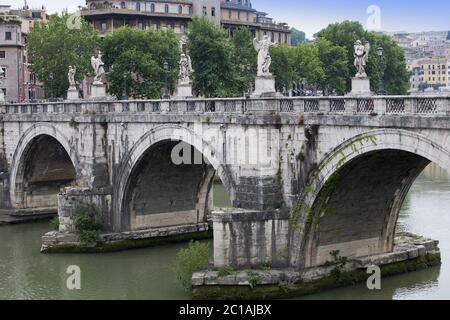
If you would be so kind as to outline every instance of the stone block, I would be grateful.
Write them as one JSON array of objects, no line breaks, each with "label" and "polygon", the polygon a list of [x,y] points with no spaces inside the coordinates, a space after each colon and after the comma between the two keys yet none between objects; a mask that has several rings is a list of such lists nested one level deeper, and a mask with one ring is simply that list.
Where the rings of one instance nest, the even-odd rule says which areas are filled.
[{"label": "stone block", "polygon": [[356,78],[352,78],[352,90],[349,95],[352,96],[364,96],[373,95],[373,94],[370,89],[370,79],[368,78],[358,78],[354,77]]},{"label": "stone block", "polygon": [[75,88],[69,88],[69,90],[67,92],[67,100],[80,100],[79,91]]},{"label": "stone block", "polygon": [[275,77],[273,76],[269,76],[265,77],[261,76],[257,76],[255,82],[255,91],[253,92],[253,96],[262,96],[260,97],[269,96],[274,96],[276,95],[275,82]]},{"label": "stone block", "polygon": [[193,97],[192,88],[192,84],[190,83],[186,84],[178,84],[177,87],[176,94],[176,98],[180,98],[178,99]]}]

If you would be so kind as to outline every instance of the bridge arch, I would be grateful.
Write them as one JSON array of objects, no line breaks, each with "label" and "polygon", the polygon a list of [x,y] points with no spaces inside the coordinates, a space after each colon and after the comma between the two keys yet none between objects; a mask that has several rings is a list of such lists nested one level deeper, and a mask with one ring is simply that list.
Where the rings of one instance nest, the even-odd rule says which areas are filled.
[{"label": "bridge arch", "polygon": [[56,208],[57,204],[57,195],[61,187],[75,181],[78,175],[78,159],[66,136],[52,125],[44,124],[34,124],[22,134],[19,140],[11,162],[10,183],[10,193],[11,205],[17,209],[40,208],[47,207]]},{"label": "bridge arch", "polygon": [[[194,210],[192,201],[194,194],[186,194],[186,203],[190,210],[184,210],[182,206],[177,206],[174,202],[179,202],[183,199],[160,199],[160,201],[168,201],[178,214],[178,218],[184,215],[197,216],[196,221],[201,222],[204,217],[209,193],[213,178],[217,175],[223,184],[232,203],[235,195],[235,185],[229,168],[221,163],[222,155],[220,151],[189,128],[179,125],[163,125],[151,130],[141,137],[131,150],[120,166],[114,190],[115,197],[113,223],[114,229],[118,231],[167,226],[174,225],[164,210],[159,202],[159,207],[154,203],[139,203],[139,199],[148,198],[155,193],[155,188],[144,191],[139,186],[150,183],[146,179],[163,186],[167,183],[171,183],[185,191],[188,188],[197,193],[197,202]],[[174,166],[170,160],[170,151],[181,142],[192,148],[193,153],[197,152],[204,157],[205,163],[201,165]],[[166,221],[159,223],[155,223],[155,219],[141,219],[140,223],[136,221],[138,215],[135,210],[137,206],[145,207],[145,210],[150,211],[153,218]],[[165,166],[163,170],[156,170],[162,173],[159,177],[154,176],[156,163]],[[185,175],[194,180],[189,186],[183,179]],[[131,194],[133,189],[141,189],[141,194]],[[194,223],[194,221],[180,219],[187,224]],[[160,197],[164,197],[164,190],[161,190]],[[156,206],[160,210],[160,214],[156,214]],[[165,175],[168,171],[172,176]],[[175,176],[178,171],[179,177]]]},{"label": "bridge arch", "polygon": [[393,250],[396,225],[401,207],[410,188],[415,180],[429,163],[433,162],[446,170],[450,167],[450,152],[434,141],[418,133],[412,131],[392,129],[379,129],[364,133],[346,141],[329,153],[310,177],[308,184],[295,209],[301,231],[292,233],[295,242],[291,256],[293,265],[308,267],[320,265],[332,260],[330,253],[338,250],[340,255],[352,258],[389,252]]}]

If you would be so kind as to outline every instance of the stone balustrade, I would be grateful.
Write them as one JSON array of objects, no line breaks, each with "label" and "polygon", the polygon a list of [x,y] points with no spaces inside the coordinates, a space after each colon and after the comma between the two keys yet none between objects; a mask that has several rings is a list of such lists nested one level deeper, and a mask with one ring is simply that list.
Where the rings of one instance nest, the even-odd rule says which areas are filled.
[{"label": "stone balustrade", "polygon": [[446,96],[428,96],[424,97],[406,96],[378,96],[356,97],[296,97],[258,98],[197,99],[181,100],[140,100],[118,101],[91,101],[85,100],[75,101],[17,104],[5,104],[0,106],[0,114],[110,114],[133,113],[182,114],[203,114],[214,113],[237,114],[274,113],[300,113],[344,115],[424,115],[450,115],[450,95]]}]

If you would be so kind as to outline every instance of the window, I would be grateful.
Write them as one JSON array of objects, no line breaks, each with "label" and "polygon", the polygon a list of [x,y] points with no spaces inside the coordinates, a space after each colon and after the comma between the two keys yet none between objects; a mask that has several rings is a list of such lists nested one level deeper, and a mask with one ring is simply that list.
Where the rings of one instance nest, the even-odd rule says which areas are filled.
[{"label": "window", "polygon": [[212,7],[211,10],[211,16],[214,17],[215,17],[216,13],[216,11],[215,7]]},{"label": "window", "polygon": [[5,59],[6,57],[6,51],[0,51],[0,59]]},{"label": "window", "polygon": [[167,3],[165,6],[165,13],[169,13],[169,6]]},{"label": "window", "polygon": [[3,66],[4,74],[5,79],[7,76],[7,68]]},{"label": "window", "polygon": [[121,2],[121,9],[125,9],[126,7],[126,6],[125,2]]},{"label": "window", "polygon": [[206,17],[207,13],[207,7],[205,6],[204,5],[202,11],[203,15],[205,15]]},{"label": "window", "polygon": [[151,12],[154,13],[155,11],[155,5],[153,2],[151,5]]},{"label": "window", "polygon": [[229,15],[229,18],[231,21],[232,17],[232,11],[230,10],[228,11]]},{"label": "window", "polygon": [[141,6],[139,2],[137,3],[136,4],[136,10],[139,11],[141,10]]},{"label": "window", "polygon": [[6,88],[0,88],[0,90],[2,90],[5,97],[7,96],[7,93]]},{"label": "window", "polygon": [[178,13],[181,14],[183,13],[183,8],[180,4],[178,8]]},{"label": "window", "polygon": [[5,40],[12,40],[12,33],[10,32],[6,32],[5,35]]},{"label": "window", "polygon": [[107,30],[107,23],[106,22],[102,22],[101,25],[101,32],[106,32]]}]

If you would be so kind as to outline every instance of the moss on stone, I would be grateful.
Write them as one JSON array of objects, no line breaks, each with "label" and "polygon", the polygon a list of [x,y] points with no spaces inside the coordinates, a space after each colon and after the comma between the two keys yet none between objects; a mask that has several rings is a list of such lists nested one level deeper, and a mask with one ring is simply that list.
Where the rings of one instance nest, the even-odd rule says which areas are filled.
[{"label": "moss on stone", "polygon": [[[368,276],[365,269],[358,269],[356,270],[342,273],[338,280],[331,275],[321,279],[309,282],[288,283],[284,283],[269,285],[258,285],[253,288],[246,286],[233,285],[229,286],[220,285],[216,286],[197,286],[193,288],[193,298],[198,300],[209,299],[226,300],[224,299],[239,300],[255,300],[278,299],[297,297],[309,294],[317,293],[325,290],[348,286],[363,282],[367,280]],[[440,252],[437,251],[418,258],[404,261],[387,265],[381,267],[382,276],[385,277],[415,271],[435,266],[440,265],[441,261]]]},{"label": "moss on stone", "polygon": [[142,239],[134,239],[120,240],[112,242],[102,242],[92,245],[77,244],[61,245],[53,247],[48,247],[41,251],[44,253],[99,253],[114,252],[132,249],[152,247],[168,244],[175,243],[188,242],[192,240],[197,240],[212,239],[212,231],[208,229],[208,231],[189,233],[163,237],[157,237]]}]

